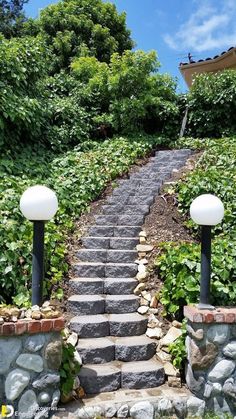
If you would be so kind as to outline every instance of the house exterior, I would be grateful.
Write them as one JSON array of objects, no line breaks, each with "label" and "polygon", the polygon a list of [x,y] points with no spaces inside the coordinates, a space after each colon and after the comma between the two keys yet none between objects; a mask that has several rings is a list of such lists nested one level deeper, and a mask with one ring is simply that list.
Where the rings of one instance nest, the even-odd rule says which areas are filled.
[{"label": "house exterior", "polygon": [[[196,74],[204,73],[209,72],[215,73],[222,70],[227,69],[236,69],[236,47],[232,47],[227,51],[223,51],[220,55],[216,55],[215,57],[197,61],[196,62],[190,59],[188,63],[180,63],[179,69],[185,81],[189,88],[191,87],[194,78]],[[188,57],[191,57],[190,53]]]}]

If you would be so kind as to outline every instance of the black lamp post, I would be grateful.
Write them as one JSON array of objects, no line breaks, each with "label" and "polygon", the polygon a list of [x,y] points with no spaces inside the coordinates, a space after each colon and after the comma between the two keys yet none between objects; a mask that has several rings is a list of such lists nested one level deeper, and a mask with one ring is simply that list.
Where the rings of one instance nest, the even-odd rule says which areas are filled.
[{"label": "black lamp post", "polygon": [[32,266],[32,305],[36,305],[41,306],[42,302],[43,292],[44,268],[44,240],[45,222],[50,220],[56,214],[58,207],[58,201],[55,193],[47,187],[39,185],[37,185],[27,189],[23,194],[20,201],[20,209],[24,216],[29,220],[33,222],[33,243]]},{"label": "black lamp post", "polygon": [[223,204],[220,199],[213,195],[209,194],[203,194],[195,199],[192,203],[190,209],[190,213],[191,217],[195,223],[201,225],[201,270],[200,293],[200,302],[197,308],[204,309],[213,309],[214,307],[210,305],[210,291],[211,269],[211,227],[217,225],[222,221],[224,214],[224,208]]}]

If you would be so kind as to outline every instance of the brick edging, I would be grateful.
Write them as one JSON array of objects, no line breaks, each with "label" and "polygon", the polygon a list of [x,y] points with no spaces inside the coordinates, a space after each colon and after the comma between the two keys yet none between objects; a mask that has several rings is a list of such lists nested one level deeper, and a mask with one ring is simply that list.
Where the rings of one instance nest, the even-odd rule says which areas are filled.
[{"label": "brick edging", "polygon": [[195,306],[185,306],[184,309],[184,316],[189,320],[194,323],[228,323],[233,324],[231,323],[236,323],[236,307],[217,307],[213,310],[203,310],[199,309]]},{"label": "brick edging", "polygon": [[17,336],[25,334],[32,334],[44,332],[59,332],[64,329],[65,325],[65,319],[62,317],[55,319],[29,320],[20,320],[15,323],[7,322],[0,326],[0,336]]}]

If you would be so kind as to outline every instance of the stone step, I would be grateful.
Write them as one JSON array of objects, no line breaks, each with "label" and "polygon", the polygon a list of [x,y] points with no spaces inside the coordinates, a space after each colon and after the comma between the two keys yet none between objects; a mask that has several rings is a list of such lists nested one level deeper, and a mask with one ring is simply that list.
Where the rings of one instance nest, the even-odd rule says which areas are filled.
[{"label": "stone step", "polygon": [[[114,204],[104,205],[102,208],[104,214],[107,215],[115,215],[119,214],[126,215],[130,214],[134,215],[139,214],[145,215],[149,213],[149,205],[143,204],[124,205],[123,203],[121,204]],[[117,222],[119,223],[120,215]]]},{"label": "stone step", "polygon": [[151,359],[155,355],[156,349],[156,343],[145,335],[140,336],[117,338],[109,337],[85,339],[79,339],[77,350],[81,357],[84,364],[101,364],[111,362],[115,360],[125,362],[131,362]]},{"label": "stone step", "polygon": [[75,332],[81,337],[79,338],[97,338],[102,337],[109,336],[110,332],[109,325],[109,320],[107,315],[87,315],[85,316],[77,316],[73,317],[70,321],[70,329]]},{"label": "stone step", "polygon": [[127,250],[135,250],[137,244],[139,244],[139,240],[138,238],[128,237],[127,238],[123,237],[97,237],[89,236],[83,238],[82,241],[83,246],[88,249],[105,249],[122,250],[120,249]]},{"label": "stone step", "polygon": [[78,376],[79,376],[80,382],[86,394],[94,394],[104,392],[111,392],[117,390],[121,387],[121,372],[119,367],[114,361],[113,363],[101,364],[89,364],[82,367],[80,372]]},{"label": "stone step", "polygon": [[80,339],[77,346],[77,350],[81,357],[84,364],[101,364],[110,362],[115,360],[115,345],[114,341],[110,338],[105,337],[105,338]]},{"label": "stone step", "polygon": [[132,313],[128,314],[111,314],[109,317],[110,336],[118,336],[122,337],[127,336],[134,336],[141,335],[145,333],[147,328],[148,319],[141,315],[137,313]]},{"label": "stone step", "polygon": [[104,280],[104,294],[114,295],[131,294],[132,294],[138,283],[138,281],[134,278],[108,278]]},{"label": "stone step", "polygon": [[104,288],[104,280],[100,278],[74,278],[69,281],[69,286],[71,291],[76,294],[83,295],[101,295],[105,293]]},{"label": "stone step", "polygon": [[135,389],[150,388],[157,387],[165,383],[165,374],[163,366],[160,362],[154,359],[145,361],[139,361],[123,363],[121,367],[121,388],[131,389]]},{"label": "stone step", "polygon": [[[144,196],[140,196],[139,194],[134,195],[130,197],[128,193],[125,197],[124,195],[122,201],[123,205],[151,205],[153,201],[153,197],[148,195]],[[120,196],[118,195],[114,195],[116,196],[112,196],[107,199],[107,203],[110,205],[118,205],[120,202]]]},{"label": "stone step", "polygon": [[116,361],[103,364],[88,364],[82,367],[79,376],[81,385],[84,389],[86,394],[94,394],[104,392],[111,392],[119,389],[120,388],[132,389],[149,388],[157,387],[163,384],[165,380],[165,375],[163,366],[158,361],[152,360],[142,361],[120,363]]},{"label": "stone step", "polygon": [[81,249],[76,252],[76,255],[80,261],[92,262],[115,263],[130,263],[134,262],[138,255],[137,251],[135,250],[120,250],[108,249],[110,250],[104,249]]},{"label": "stone step", "polygon": [[75,315],[98,314],[104,314],[105,312],[105,298],[104,296],[94,295],[72,295],[72,296],[68,298],[67,307],[68,311]]},{"label": "stone step", "polygon": [[[143,222],[141,223],[141,219],[143,221],[143,216],[142,216],[138,225],[135,225],[134,223],[119,225],[109,225],[111,226],[103,225],[105,226],[100,225],[96,225],[90,228],[88,232],[90,236],[99,237],[137,237],[141,229]],[[134,221],[129,215],[129,222]]]},{"label": "stone step", "polygon": [[84,277],[95,278],[97,277],[101,278],[108,277],[106,278],[112,277],[110,278],[119,277],[123,278],[130,277],[135,277],[138,269],[137,264],[133,263],[106,263],[80,262],[75,264],[74,264],[73,268],[76,275],[80,277]]},{"label": "stone step", "polygon": [[156,342],[144,335],[137,336],[114,338],[115,346],[115,359],[119,361],[130,362],[135,361],[148,360],[152,358],[155,354],[156,350]]},{"label": "stone step", "polygon": [[107,295],[105,299],[105,311],[106,313],[123,314],[128,313],[132,313],[136,312],[139,306],[139,301],[140,301],[139,297],[136,296],[131,294],[132,295]]}]

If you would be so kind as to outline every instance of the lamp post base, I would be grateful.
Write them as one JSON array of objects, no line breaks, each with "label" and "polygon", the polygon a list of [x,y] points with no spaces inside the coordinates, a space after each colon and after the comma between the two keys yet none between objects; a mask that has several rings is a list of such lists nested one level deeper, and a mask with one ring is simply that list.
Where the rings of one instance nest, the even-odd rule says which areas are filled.
[{"label": "lamp post base", "polygon": [[215,307],[209,304],[200,303],[197,305],[195,306],[200,310],[214,310],[215,308]]}]

